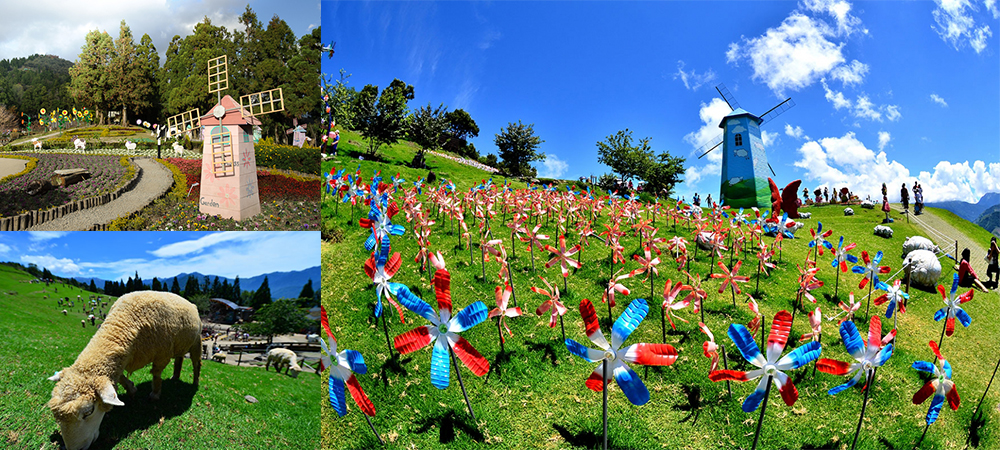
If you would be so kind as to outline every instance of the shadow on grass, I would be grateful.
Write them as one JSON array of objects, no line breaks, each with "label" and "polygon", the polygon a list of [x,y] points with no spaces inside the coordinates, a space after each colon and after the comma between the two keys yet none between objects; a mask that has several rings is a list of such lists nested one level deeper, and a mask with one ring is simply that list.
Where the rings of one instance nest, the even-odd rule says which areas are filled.
[{"label": "shadow on grass", "polygon": [[482,433],[475,425],[468,422],[469,418],[466,414],[460,415],[453,409],[450,409],[445,412],[419,419],[413,423],[419,427],[414,432],[418,434],[426,433],[433,428],[437,428],[440,430],[439,443],[444,444],[452,443],[457,437],[456,430],[468,436],[473,440],[480,443],[484,442],[484,437]]},{"label": "shadow on grass", "polygon": [[900,450],[909,447],[898,447],[889,442],[885,437],[880,437],[878,440],[879,444],[883,447],[880,448],[883,448],[887,450]]},{"label": "shadow on grass", "polygon": [[[800,448],[803,450],[825,450],[841,448],[839,442],[831,440],[823,444],[816,445],[810,444],[805,444]],[[886,448],[892,448],[890,447],[883,447]]]},{"label": "shadow on grass", "polygon": [[967,438],[966,444],[974,448],[979,447],[982,437],[979,432],[985,427],[986,420],[981,410],[973,415],[970,426],[969,434]]},{"label": "shadow on grass", "polygon": [[[603,432],[596,433],[588,430],[582,430],[576,433],[564,426],[557,424],[553,424],[553,429],[559,433],[563,440],[573,447],[578,448],[591,448],[595,449],[602,448],[603,442]],[[614,444],[609,435],[608,448],[618,448]]]},{"label": "shadow on grass", "polygon": [[488,384],[490,377],[495,374],[495,378],[502,379],[502,367],[511,361],[513,352],[509,351],[505,351],[503,352],[498,352],[495,358],[490,364],[489,370],[484,380],[484,384]]},{"label": "shadow on grass", "polygon": [[538,341],[540,342],[525,341],[524,343],[529,352],[534,353],[541,353],[541,360],[543,361],[547,359],[550,360],[553,367],[559,365],[556,351],[558,345],[558,348],[564,348],[564,345],[559,345],[560,343],[553,341]]},{"label": "shadow on grass", "polygon": [[673,410],[688,412],[688,415],[677,422],[679,423],[683,423],[691,419],[691,426],[695,425],[700,414],[702,404],[701,399],[701,386],[694,384],[682,385],[681,388],[688,403],[684,404],[673,405]]},{"label": "shadow on grass", "polygon": [[[152,390],[152,380],[136,385],[137,395],[122,397],[126,404],[122,407],[115,407],[103,419],[99,436],[90,449],[111,449],[120,441],[127,438],[132,434],[159,424],[161,420],[167,420],[185,413],[190,407],[197,390],[195,386],[189,382],[164,379],[162,389],[162,398],[157,401],[148,400],[147,396]],[[51,440],[55,441],[59,435],[54,432]]]},{"label": "shadow on grass", "polygon": [[412,359],[412,357],[402,359],[398,353],[393,353],[391,357],[385,361],[380,370],[380,378],[383,383],[383,387],[388,388],[389,384],[389,374],[401,375],[404,378],[408,376],[408,372],[405,367]]}]

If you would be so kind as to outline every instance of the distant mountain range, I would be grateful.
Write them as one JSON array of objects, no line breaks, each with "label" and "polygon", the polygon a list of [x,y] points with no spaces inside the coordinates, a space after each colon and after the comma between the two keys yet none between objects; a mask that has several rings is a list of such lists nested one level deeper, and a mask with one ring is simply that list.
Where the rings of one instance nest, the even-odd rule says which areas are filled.
[{"label": "distant mountain range", "polygon": [[994,205],[983,212],[977,220],[976,223],[988,231],[989,231],[1000,238],[1000,205]]},{"label": "distant mountain range", "polygon": [[999,204],[1000,204],[1000,193],[987,193],[981,197],[979,201],[975,204],[959,201],[952,201],[932,203],[926,203],[925,206],[939,208],[947,210],[968,221],[976,223],[978,218],[988,209]]},{"label": "distant mountain range", "polygon": [[[249,291],[257,290],[262,284],[266,276],[273,299],[288,298],[296,298],[301,291],[302,287],[311,279],[313,283],[313,288],[317,290],[320,288],[321,270],[318,265],[301,271],[283,272],[274,272],[247,278],[240,277],[240,289]],[[184,273],[175,275],[182,290],[189,277],[194,277],[200,284],[204,283],[205,274],[196,273]],[[88,284],[93,280],[97,287],[102,288],[106,280],[92,277],[74,277],[77,281]],[[173,276],[164,278],[156,277],[162,282],[172,284]],[[141,272],[138,276],[143,277],[143,282],[147,284],[151,283],[153,277],[146,278]],[[219,276],[220,282],[227,279],[231,285],[235,279]],[[217,276],[208,274],[209,279],[213,281]]]}]

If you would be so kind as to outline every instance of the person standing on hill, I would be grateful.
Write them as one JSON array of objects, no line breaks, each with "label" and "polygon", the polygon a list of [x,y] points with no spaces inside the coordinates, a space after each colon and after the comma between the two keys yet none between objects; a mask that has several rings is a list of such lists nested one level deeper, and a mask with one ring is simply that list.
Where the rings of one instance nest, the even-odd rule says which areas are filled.
[{"label": "person standing on hill", "polygon": [[901,189],[901,201],[904,212],[908,213],[909,199],[909,193],[906,187],[905,183],[903,183]]},{"label": "person standing on hill", "polygon": [[986,285],[993,289],[997,288],[1000,281],[1000,264],[998,264],[998,259],[1000,259],[1000,246],[998,246],[997,239],[996,237],[991,237],[990,247],[987,253],[987,257],[988,265],[986,274],[988,279]]},{"label": "person standing on hill", "polygon": [[915,201],[915,214],[918,215],[922,214],[923,206],[924,208],[923,197],[923,190],[916,180],[913,186],[914,197]]}]

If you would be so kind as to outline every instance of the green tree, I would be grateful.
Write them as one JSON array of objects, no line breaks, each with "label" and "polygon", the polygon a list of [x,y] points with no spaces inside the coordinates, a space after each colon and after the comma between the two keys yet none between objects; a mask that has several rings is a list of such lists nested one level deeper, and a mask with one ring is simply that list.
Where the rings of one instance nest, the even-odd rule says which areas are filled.
[{"label": "green tree", "polygon": [[669,197],[673,192],[674,186],[681,181],[681,177],[685,171],[684,163],[686,158],[680,157],[675,157],[666,152],[659,154],[655,161],[651,163],[642,177],[646,184],[643,190],[657,197]]},{"label": "green tree", "polygon": [[368,143],[368,152],[369,156],[375,156],[382,145],[390,145],[397,142],[406,131],[405,120],[407,116],[407,102],[414,98],[414,90],[412,85],[408,85],[398,79],[394,79],[390,85],[379,94],[377,86],[367,84],[355,98],[354,113],[354,123],[356,130],[364,136]]},{"label": "green tree", "polygon": [[[321,39],[320,28],[316,27],[308,34],[303,35],[298,41],[297,50],[293,57],[288,60],[287,66],[289,70],[283,88],[286,109],[290,118],[297,118],[299,125],[305,126],[308,135],[315,139],[319,139],[320,133],[320,125],[318,120],[321,116],[321,109],[322,103],[316,87],[317,77],[320,71],[320,55],[319,51]],[[291,137],[286,133],[286,137]]]},{"label": "green tree", "polygon": [[323,92],[327,99],[327,103],[330,105],[334,123],[339,127],[351,129],[355,129],[355,112],[354,108],[357,103],[357,99],[358,93],[356,89],[347,86],[350,75],[344,69],[340,69],[339,74],[339,78],[336,82],[332,81],[332,76],[323,74]]},{"label": "green tree", "polygon": [[108,70],[114,57],[114,41],[108,33],[95,30],[88,33],[85,38],[85,43],[75,65],[69,71],[71,78],[69,91],[73,98],[92,109],[101,124],[105,123],[106,112],[111,105],[114,98],[111,75]]},{"label": "green tree", "polygon": [[184,297],[189,299],[192,298],[200,293],[200,289],[198,281],[195,276],[188,276],[183,293]]},{"label": "green tree", "polygon": [[139,83],[140,100],[134,105],[138,116],[150,121],[156,121],[160,112],[160,97],[158,76],[160,65],[159,53],[148,34],[143,34],[137,51],[137,63],[140,72]]},{"label": "green tree", "polygon": [[445,117],[448,127],[448,133],[459,139],[466,140],[473,137],[477,137],[480,131],[478,126],[469,113],[461,109],[457,109],[447,113]]},{"label": "green tree", "polygon": [[314,295],[314,291],[311,278],[303,287],[298,296],[298,298],[307,298],[311,299]]},{"label": "green tree", "polygon": [[209,296],[203,293],[201,293],[192,297],[188,297],[188,300],[196,306],[200,315],[207,315],[210,311],[210,303]]},{"label": "green tree", "polygon": [[92,278],[89,285],[89,288],[90,292],[98,293],[100,292],[97,287],[95,282]]},{"label": "green tree", "polygon": [[260,287],[255,292],[250,306],[257,310],[271,303],[271,293],[266,275],[264,280]]},{"label": "green tree", "polygon": [[53,275],[47,268],[43,268],[42,274],[41,278],[46,279],[53,279]]},{"label": "green tree", "polygon": [[181,294],[181,291],[177,277],[175,276],[173,279],[170,289],[170,292],[179,295]]},{"label": "green tree", "polygon": [[238,304],[243,305],[242,301],[241,303],[243,292],[240,286],[240,279],[238,275],[234,278],[233,288],[234,297],[232,300]]},{"label": "green tree", "polygon": [[158,55],[153,62],[149,53],[155,55],[156,51],[148,35],[143,35],[142,46],[136,46],[130,29],[123,19],[120,25],[120,36],[115,42],[115,52],[108,67],[113,102],[121,108],[121,121],[124,125],[129,123],[129,111],[138,111],[152,106],[151,100],[155,93],[155,74],[157,67],[151,67],[153,63],[158,65]]},{"label": "green tree", "polygon": [[644,175],[653,161],[654,153],[649,144],[651,138],[647,137],[640,140],[637,145],[632,145],[632,131],[626,128],[606,137],[604,141],[597,142],[598,154],[598,162],[607,165],[624,180],[627,181]]},{"label": "green tree", "polygon": [[243,325],[242,329],[250,334],[267,336],[268,343],[272,343],[273,336],[297,332],[308,325],[308,321],[302,311],[298,308],[293,300],[281,299],[264,306],[254,313],[253,322]]},{"label": "green tree", "polygon": [[[198,107],[204,115],[208,109],[216,103],[216,94],[208,92],[207,60],[226,54],[229,65],[235,64],[237,52],[232,33],[223,26],[216,26],[206,17],[203,21],[195,25],[193,33],[183,38],[175,35],[168,45],[165,55],[165,61],[159,73],[159,84],[164,114],[170,116]],[[230,71],[230,89],[232,93],[245,92],[242,78],[238,71]]]},{"label": "green tree", "polygon": [[500,133],[495,135],[495,144],[498,148],[498,155],[502,161],[499,168],[512,176],[535,176],[537,172],[530,164],[531,162],[544,159],[546,154],[536,151],[540,144],[544,141],[534,134],[533,124],[525,125],[519,120],[516,125],[511,121],[506,128],[501,129]]},{"label": "green tree", "polygon": [[151,283],[151,290],[156,291],[160,291],[161,289],[161,284],[158,279],[159,278],[154,277]]},{"label": "green tree", "polygon": [[440,148],[443,141],[446,137],[445,133],[447,126],[446,114],[448,108],[443,104],[433,109],[429,103],[419,108],[413,112],[408,123],[408,137],[420,147],[411,164],[415,168],[424,168],[424,154],[426,150],[436,151]]}]

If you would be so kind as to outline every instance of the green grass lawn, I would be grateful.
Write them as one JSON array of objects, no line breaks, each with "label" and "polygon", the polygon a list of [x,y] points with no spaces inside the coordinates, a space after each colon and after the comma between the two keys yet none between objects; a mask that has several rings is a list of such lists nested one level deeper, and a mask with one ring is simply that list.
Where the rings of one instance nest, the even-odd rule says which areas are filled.
[{"label": "green grass lawn", "polygon": [[[315,375],[304,371],[297,379],[256,368],[229,366],[203,360],[199,388],[193,388],[191,360],[185,360],[180,381],[171,381],[172,365],[167,368],[160,402],[145,399],[153,387],[148,367],[135,372],[130,378],[139,390],[134,398],[119,393],[127,406],[116,407],[104,417],[99,437],[92,449],[208,449],[231,448],[259,449],[272,448],[317,448],[318,409],[315,387],[319,382]],[[0,264],[0,332],[4,337],[0,358],[3,375],[0,379],[0,438],[9,448],[57,449],[60,441],[58,425],[44,404],[49,400],[54,383],[45,379],[61,368],[71,365],[97,329],[89,325],[84,330],[78,321],[85,316],[78,306],[65,317],[56,303],[56,297],[87,298],[91,293],[66,285],[54,284],[50,287],[22,282],[33,277]],[[259,402],[251,405],[244,398],[245,394],[255,396]]]},{"label": "green grass lawn", "polygon": [[[323,217],[342,231],[342,240],[323,242],[323,300],[340,347],[358,350],[364,355],[369,374],[357,376],[378,411],[372,421],[390,448],[559,448],[600,446],[601,433],[601,394],[588,390],[583,383],[598,363],[588,363],[566,351],[558,330],[533,313],[543,299],[528,288],[541,285],[538,274],[558,283],[559,268],[544,269],[545,256],[536,253],[536,272],[523,243],[518,243],[513,263],[515,296],[525,315],[508,321],[515,336],[507,338],[505,353],[501,355],[496,321],[487,321],[462,334],[491,362],[491,372],[480,379],[462,366],[462,376],[479,423],[470,419],[453,370],[449,389],[434,389],[429,380],[431,351],[427,348],[402,357],[389,355],[381,325],[371,316],[375,293],[361,267],[368,254],[362,246],[366,235],[344,204],[335,216],[331,197],[326,196]],[[678,322],[676,331],[668,329],[667,342],[679,350],[679,360],[670,368],[634,368],[651,392],[651,402],[641,407],[632,406],[613,382],[609,389],[609,445],[614,448],[668,448],[673,449],[750,448],[759,412],[744,413],[739,406],[757,383],[732,383],[733,398],[728,397],[725,384],[708,380],[709,360],[702,355],[703,334],[697,328],[698,319],[689,309],[678,312],[691,323]],[[929,401],[917,407],[910,399],[928,378],[910,367],[915,360],[934,360],[927,341],[938,339],[942,323],[933,321],[934,312],[943,305],[939,293],[912,289],[907,313],[901,316],[895,354],[877,374],[858,449],[913,448],[923,432]],[[775,391],[770,398],[758,448],[850,448],[863,396],[857,387],[831,397],[826,391],[847,379],[813,371],[811,366],[789,372],[800,393],[795,407],[786,407]],[[942,350],[951,363],[962,403],[957,413],[946,408],[927,434],[921,448],[964,448],[974,408],[988,381],[1000,349],[995,319],[1000,311],[996,293],[979,294],[965,305],[974,322],[943,341]],[[806,258],[809,230],[820,220],[835,246],[840,235],[859,246],[853,253],[885,251],[883,262],[896,272],[901,266],[901,246],[906,237],[924,233],[897,219],[891,240],[873,236],[872,229],[884,216],[878,211],[855,208],[856,216],[844,217],[839,206],[806,207],[813,214],[795,240],[786,240],[779,269],[761,280],[758,299],[768,327],[777,311],[792,308],[798,265]],[[440,219],[430,235],[431,248],[443,254],[451,274],[454,312],[478,300],[493,308],[497,263],[487,263],[487,280],[483,279],[478,246],[470,265],[469,253],[449,231],[449,221]],[[582,255],[584,267],[570,277],[562,300],[570,310],[565,317],[566,336],[589,346],[578,310],[580,299],[591,298],[601,318],[608,314],[600,295],[611,273],[607,263],[608,249],[595,239]],[[707,280],[706,323],[727,351],[731,369],[748,369],[725,333],[730,323],[747,323],[752,317],[743,295],[734,309],[729,292],[718,294],[719,280]],[[371,448],[378,445],[357,407],[348,399],[349,414],[339,418],[326,402],[321,410],[323,448]],[[411,227],[400,213],[395,220],[407,226],[406,235],[392,238],[393,251],[402,253],[403,267],[392,281],[406,284],[420,297],[434,306],[435,296],[428,277],[413,261],[417,248]],[[841,274],[838,299],[834,297],[835,276],[829,252],[819,257],[819,278],[827,283],[814,293],[825,316],[839,313],[837,302],[853,290],[859,299],[868,293],[858,290],[859,274]],[[664,281],[684,279],[671,261],[664,261],[655,284],[649,315],[625,343],[661,342],[660,306]],[[998,394],[994,388],[985,401],[985,423],[978,426],[971,442],[981,448],[1000,448]],[[853,361],[841,343],[836,322],[823,322],[823,357]],[[450,166],[448,161],[431,161],[439,170],[451,173],[462,192],[487,175],[476,169]],[[428,322],[408,311],[403,325],[392,307],[387,307],[391,337]],[[627,279],[632,295],[619,297],[616,317],[633,298],[649,298],[649,285],[640,279]],[[786,354],[810,328],[804,310],[797,312]],[[682,223],[676,227],[660,218],[658,236],[694,238]],[[689,271],[705,278],[711,261],[708,253],[700,250]],[[753,293],[756,258],[748,254],[740,273],[752,277],[745,290]],[[498,215],[493,224],[511,254],[509,233]],[[400,170],[409,181],[419,173],[382,164],[383,175]],[[627,253],[639,252],[638,237],[623,238]],[[946,262],[941,282],[950,287],[951,264]],[[855,321],[859,329],[868,330],[863,307]],[[379,164],[363,162],[362,172],[366,179]],[[408,161],[404,146],[396,146],[397,161]],[[556,236],[555,220],[541,231]],[[883,318],[883,335],[891,330],[892,320]],[[872,314],[884,314],[886,308],[871,306]],[[601,319],[605,335],[610,336],[606,319]],[[626,271],[639,266],[630,259]],[[325,384],[316,394],[327,396]],[[570,246],[577,235],[571,231]]]}]

